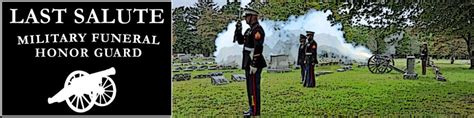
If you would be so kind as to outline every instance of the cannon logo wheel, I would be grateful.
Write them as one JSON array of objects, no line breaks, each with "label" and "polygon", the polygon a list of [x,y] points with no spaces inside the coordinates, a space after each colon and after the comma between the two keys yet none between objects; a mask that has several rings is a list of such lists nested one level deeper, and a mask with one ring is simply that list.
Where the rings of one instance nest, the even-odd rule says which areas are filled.
[{"label": "cannon logo wheel", "polygon": [[[91,94],[84,94],[74,93],[73,95],[66,99],[66,101],[68,105],[72,110],[76,112],[81,113],[85,112],[89,110],[93,107],[94,103],[93,103],[96,98],[96,96]],[[65,88],[71,85],[72,80],[84,76],[89,75],[88,73],[84,71],[78,70],[79,71],[75,71],[70,74],[69,75],[66,80],[64,86]]]},{"label": "cannon logo wheel", "polygon": [[116,95],[116,87],[114,81],[109,77],[102,77],[101,79],[101,83],[99,85],[101,89],[97,94],[97,98],[95,102],[96,105],[101,107],[109,105],[114,99]]}]

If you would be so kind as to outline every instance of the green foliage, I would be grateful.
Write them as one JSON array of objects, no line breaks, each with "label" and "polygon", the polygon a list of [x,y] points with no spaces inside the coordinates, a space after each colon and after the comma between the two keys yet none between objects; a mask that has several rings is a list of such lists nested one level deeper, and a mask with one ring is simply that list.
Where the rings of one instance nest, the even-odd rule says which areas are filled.
[{"label": "green foliage", "polygon": [[193,6],[189,7],[180,7],[173,9],[173,32],[174,36],[173,51],[175,53],[198,54],[203,54],[208,56],[216,50],[214,43],[218,33],[222,31],[230,21],[235,20],[238,13],[239,8],[239,4],[236,3],[223,6],[220,10],[215,3],[203,3],[197,3]]},{"label": "green foliage", "polygon": [[282,21],[287,20],[287,18],[293,15],[294,16],[302,15],[306,13],[308,9],[304,7],[304,3],[302,2],[289,2],[277,1],[273,1],[275,2],[271,2],[263,4],[258,2],[252,2],[249,6],[252,8],[256,9],[260,13],[262,18],[272,20],[278,21]]},{"label": "green foliage", "polygon": [[370,36],[369,35],[370,29],[366,27],[361,27],[356,26],[352,27],[345,27],[344,30],[344,37],[345,37],[347,42],[350,43],[354,43],[355,45],[359,45],[366,46]]},{"label": "green foliage", "polygon": [[195,39],[197,39],[196,35],[194,34],[196,33],[191,30],[192,26],[192,20],[189,20],[191,16],[191,14],[189,14],[190,9],[185,7],[174,8],[172,19],[173,19],[173,23],[172,28],[173,26],[173,40],[174,38],[173,45],[173,52],[184,53],[190,53],[191,49],[197,47],[199,47],[195,45]]},{"label": "green foliage", "polygon": [[[440,41],[444,42],[450,46],[445,46],[447,51],[445,52],[452,53],[449,55],[454,56],[461,55],[467,53],[460,53],[460,51],[465,51],[469,52],[473,46],[469,45],[473,42],[474,32],[474,2],[467,0],[452,0],[454,1],[438,2],[422,2],[421,6],[423,10],[421,16],[416,19],[416,28],[423,32],[433,33],[435,35],[439,37],[443,37]],[[471,61],[471,69],[474,69],[474,58]],[[461,46],[467,48],[457,48],[464,44],[467,46]],[[457,39],[463,38],[465,43]],[[473,57],[474,55],[469,55]]]},{"label": "green foliage", "polygon": [[469,33],[474,34],[474,27],[473,22],[474,18],[474,3],[470,1],[466,0],[454,0],[447,2],[423,2],[422,6],[423,10],[421,16],[416,19],[418,28],[422,29],[422,31],[435,33],[438,35],[465,35]]},{"label": "green foliage", "polygon": [[[334,25],[339,23],[343,25],[343,29],[340,29],[345,32],[344,37],[349,42],[355,42],[355,44],[367,46],[373,53],[381,54],[386,52],[388,45],[394,44],[394,41],[385,41],[384,39],[388,36],[401,31],[405,28],[409,26],[408,21],[419,14],[415,14],[419,10],[416,4],[412,4],[409,2],[394,3],[390,2],[386,3],[374,2],[358,2],[356,1],[351,4],[341,4],[333,3],[329,8],[333,14],[327,17]],[[367,24],[361,22],[366,20]],[[408,50],[404,50],[401,52],[405,52]]]},{"label": "green foliage", "polygon": [[450,36],[445,37],[441,36],[436,36],[438,37],[434,37],[433,50],[432,50],[434,55],[435,53],[437,56],[441,58],[443,57],[445,58],[453,56],[458,57],[463,57],[468,56],[467,49],[467,45],[465,41],[463,39],[454,37],[448,37]]}]

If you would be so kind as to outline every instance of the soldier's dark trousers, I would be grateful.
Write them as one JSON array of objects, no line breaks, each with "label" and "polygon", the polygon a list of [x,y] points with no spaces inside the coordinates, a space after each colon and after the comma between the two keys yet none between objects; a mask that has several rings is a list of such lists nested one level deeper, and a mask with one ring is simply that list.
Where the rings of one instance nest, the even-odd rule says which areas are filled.
[{"label": "soldier's dark trousers", "polygon": [[305,68],[306,72],[304,84],[305,87],[315,87],[316,82],[315,81],[314,69],[314,65],[310,64],[306,64],[306,70]]},{"label": "soldier's dark trousers", "polygon": [[246,78],[247,94],[248,98],[248,102],[250,109],[249,109],[252,115],[256,116],[260,115],[260,104],[261,106],[260,97],[260,85],[262,68],[258,68],[255,74],[250,74],[250,69],[245,69]]},{"label": "soldier's dark trousers", "polygon": [[301,73],[301,82],[304,82],[305,74],[305,66],[304,65],[300,65]]},{"label": "soldier's dark trousers", "polygon": [[421,60],[422,64],[422,75],[426,75],[426,72],[427,60]]}]

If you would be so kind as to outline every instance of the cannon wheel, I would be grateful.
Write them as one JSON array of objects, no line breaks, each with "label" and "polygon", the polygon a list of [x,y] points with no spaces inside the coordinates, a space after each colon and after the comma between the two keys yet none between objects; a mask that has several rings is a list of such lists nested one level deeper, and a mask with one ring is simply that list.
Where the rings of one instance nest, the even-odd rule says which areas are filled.
[{"label": "cannon wheel", "polygon": [[370,57],[367,64],[368,68],[371,73],[377,73],[377,74],[381,72],[379,71],[384,71],[381,68],[381,61],[382,61],[380,57],[378,56],[380,55],[374,55]]},{"label": "cannon wheel", "polygon": [[101,107],[109,105],[114,99],[116,95],[116,86],[114,82],[110,77],[106,76],[107,77],[102,77],[101,84],[98,85],[104,90],[100,90],[97,94],[97,98],[95,102],[96,105]]},{"label": "cannon wheel", "polygon": [[370,72],[372,73],[379,74],[388,73],[392,71],[393,69],[389,66],[395,66],[394,59],[387,56],[374,55],[370,57],[368,61],[368,67]]},{"label": "cannon wheel", "polygon": [[[90,110],[95,103],[92,103],[95,101],[96,97],[91,94],[87,94],[77,95],[74,93],[73,95],[69,97],[66,101],[69,107],[74,111],[80,113],[86,112],[86,111]],[[88,75],[89,75],[87,72],[78,70],[79,71],[75,71],[68,75],[67,79],[66,79],[64,87],[66,88],[67,87],[71,85],[71,82],[73,79]]]},{"label": "cannon wheel", "polygon": [[390,67],[386,66],[385,62],[384,57],[381,56],[376,54],[376,55],[371,56],[369,59],[367,65],[368,63],[368,68],[371,73],[380,74],[385,73],[388,69]]}]

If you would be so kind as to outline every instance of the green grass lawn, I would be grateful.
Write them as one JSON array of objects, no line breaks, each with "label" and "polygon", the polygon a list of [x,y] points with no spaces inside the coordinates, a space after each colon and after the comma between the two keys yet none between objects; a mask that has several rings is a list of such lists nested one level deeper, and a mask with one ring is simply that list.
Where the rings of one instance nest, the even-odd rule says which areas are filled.
[{"label": "green grass lawn", "polygon": [[[316,71],[325,70],[334,71],[335,73],[317,77],[317,84],[316,88],[304,88],[300,83],[300,70],[294,70],[288,73],[262,73],[261,91],[262,103],[262,116],[303,116],[326,115],[403,115],[411,114],[426,115],[436,114],[441,115],[449,114],[474,116],[474,70],[470,70],[466,60],[459,60],[454,64],[449,64],[449,60],[435,60],[436,65],[440,67],[442,73],[447,78],[447,82],[442,82],[434,80],[434,75],[432,68],[428,68],[427,75],[421,75],[421,63],[417,63],[416,70],[419,75],[419,80],[404,80],[402,74],[395,71],[387,74],[371,74],[366,67],[360,68],[353,66],[354,70],[345,72],[335,72],[339,66],[316,67]],[[192,79],[188,81],[173,81],[173,109],[172,111],[174,116],[188,116],[192,115],[205,116],[214,116],[218,115],[231,116],[241,116],[243,111],[248,109],[246,95],[245,82],[233,82],[229,84],[217,86],[211,85],[210,79]],[[402,59],[396,59],[396,67],[405,68],[406,60]],[[193,71],[192,75],[211,72],[209,71]],[[234,70],[234,73],[244,74],[242,70]],[[225,77],[230,80],[231,73],[225,73]]]}]

